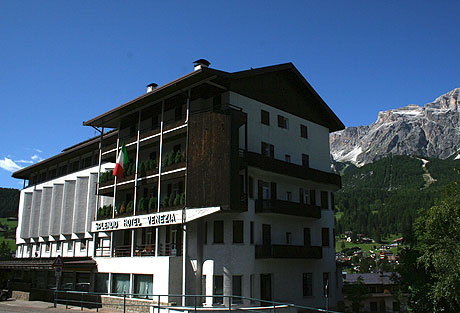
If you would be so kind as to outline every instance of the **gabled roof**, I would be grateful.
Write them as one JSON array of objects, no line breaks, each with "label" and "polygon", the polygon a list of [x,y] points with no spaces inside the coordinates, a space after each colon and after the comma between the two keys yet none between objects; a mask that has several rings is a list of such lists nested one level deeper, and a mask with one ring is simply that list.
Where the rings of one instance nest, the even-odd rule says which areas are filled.
[{"label": "gabled roof", "polygon": [[[231,73],[204,67],[170,82],[94,118],[82,123],[86,126],[91,126],[117,128],[120,118],[147,105],[176,94],[185,93],[186,89],[206,85],[210,88],[217,84],[237,93],[267,104],[327,127],[330,132],[344,129],[344,125],[316,92],[292,63],[281,64]],[[201,97],[198,88],[196,93],[192,88],[192,98]]]}]

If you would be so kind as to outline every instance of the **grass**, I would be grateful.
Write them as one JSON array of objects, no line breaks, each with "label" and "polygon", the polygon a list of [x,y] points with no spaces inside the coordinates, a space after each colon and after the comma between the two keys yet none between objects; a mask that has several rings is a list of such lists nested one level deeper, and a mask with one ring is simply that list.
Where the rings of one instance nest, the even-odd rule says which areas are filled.
[{"label": "grass", "polygon": [[[10,250],[14,251],[16,250],[16,246],[15,239],[9,239],[11,238],[5,239],[4,234],[0,235],[0,243],[7,242],[8,246],[9,246]],[[0,224],[8,226],[9,229],[14,229],[16,226],[17,228],[17,221],[7,221],[7,218],[0,218]]]},{"label": "grass", "polygon": [[0,224],[2,224],[8,226],[9,228],[13,228],[17,227],[17,223],[19,222],[15,221],[7,221],[7,218],[0,218]]}]

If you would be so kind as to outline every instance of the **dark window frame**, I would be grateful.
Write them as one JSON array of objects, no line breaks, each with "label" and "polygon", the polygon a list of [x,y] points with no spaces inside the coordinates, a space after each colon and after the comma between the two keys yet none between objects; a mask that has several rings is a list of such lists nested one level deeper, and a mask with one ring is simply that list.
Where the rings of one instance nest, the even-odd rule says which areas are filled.
[{"label": "dark window frame", "polygon": [[301,124],[300,127],[300,136],[303,138],[308,139],[308,127],[305,125]]},{"label": "dark window frame", "polygon": [[270,113],[268,111],[262,110],[261,111],[261,124],[263,124],[269,126],[270,124]]},{"label": "dark window frame", "polygon": [[213,226],[213,243],[216,244],[223,244],[224,242],[224,221],[220,220],[216,220],[218,221],[214,221]]},{"label": "dark window frame", "polygon": [[302,286],[303,296],[306,297],[312,297],[313,295],[313,273],[303,273],[302,278]]},{"label": "dark window frame", "polygon": [[244,242],[244,221],[242,220],[233,220],[233,225],[232,229],[233,237],[232,243],[237,244],[243,244]]}]

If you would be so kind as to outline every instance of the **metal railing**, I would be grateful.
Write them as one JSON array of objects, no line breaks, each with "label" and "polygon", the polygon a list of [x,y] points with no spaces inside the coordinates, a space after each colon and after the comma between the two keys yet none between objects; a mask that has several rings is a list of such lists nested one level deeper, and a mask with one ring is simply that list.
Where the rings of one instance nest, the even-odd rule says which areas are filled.
[{"label": "metal railing", "polygon": [[[241,311],[248,312],[273,313],[277,312],[281,313],[314,312],[319,312],[342,313],[337,311],[329,310],[329,308],[316,308],[281,302],[238,296],[218,295],[191,295],[169,294],[165,295],[143,294],[81,292],[75,291],[54,291],[54,308],[58,305],[65,305],[66,309],[70,307],[76,307],[94,309],[98,312],[99,308],[106,307],[116,309],[125,312],[131,311],[137,312],[166,313],[172,311],[178,313],[202,312],[206,311],[223,312]],[[186,306],[179,305],[185,297]],[[217,298],[220,303],[215,303]],[[212,301],[208,301],[210,297]]]}]

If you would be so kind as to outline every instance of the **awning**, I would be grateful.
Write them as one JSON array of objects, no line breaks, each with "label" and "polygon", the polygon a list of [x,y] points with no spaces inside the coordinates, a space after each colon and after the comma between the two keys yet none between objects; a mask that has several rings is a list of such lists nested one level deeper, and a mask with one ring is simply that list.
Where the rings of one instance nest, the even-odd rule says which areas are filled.
[{"label": "awning", "polygon": [[91,232],[102,232],[127,229],[131,229],[147,227],[169,225],[186,223],[210,214],[220,211],[221,207],[207,207],[203,208],[189,208],[178,210],[156,213],[143,215],[133,216],[97,221],[92,221]]}]

